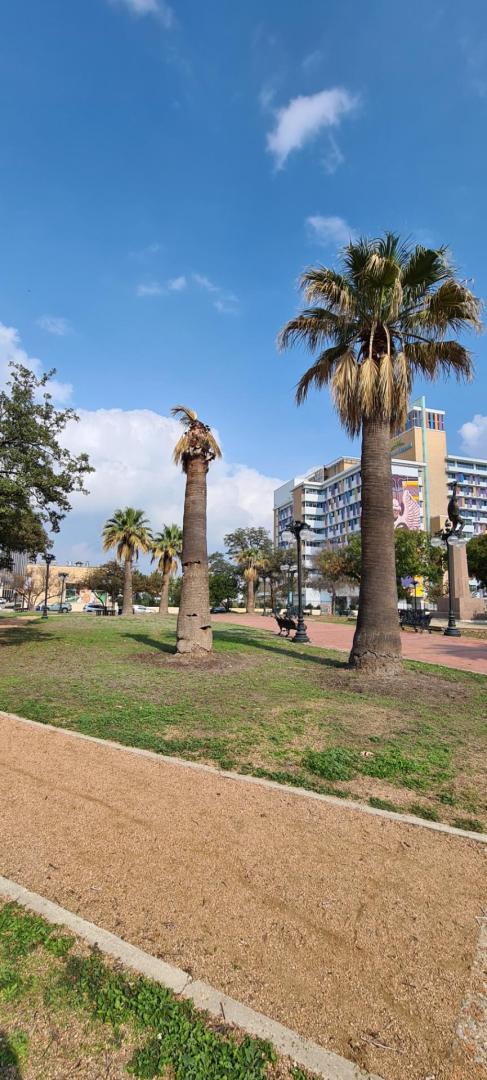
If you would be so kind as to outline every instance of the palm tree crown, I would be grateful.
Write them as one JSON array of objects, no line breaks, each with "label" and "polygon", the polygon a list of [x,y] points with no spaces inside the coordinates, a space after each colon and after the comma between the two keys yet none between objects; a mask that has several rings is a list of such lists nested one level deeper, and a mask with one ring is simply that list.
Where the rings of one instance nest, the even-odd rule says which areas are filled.
[{"label": "palm tree crown", "polygon": [[300,284],[309,306],[286,324],[279,336],[280,348],[303,341],[318,357],[298,382],[297,402],[302,404],[312,384],[319,389],[328,383],[342,423],[352,435],[358,434],[365,419],[389,422],[396,428],[404,424],[414,375],[433,379],[441,373],[453,372],[459,377],[472,378],[471,353],[453,336],[468,328],[480,329],[481,303],[464,283],[458,281],[446,247],[435,250],[408,244],[391,232],[381,238],[351,242],[343,249],[341,272],[321,266],[308,269],[302,276]]},{"label": "palm tree crown", "polygon": [[151,550],[152,542],[152,537],[149,524],[142,510],[129,507],[116,510],[112,518],[107,521],[103,529],[103,546],[105,551],[115,547],[118,560],[131,560],[138,557],[139,551],[145,553]]},{"label": "palm tree crown", "polygon": [[181,528],[175,524],[164,525],[161,532],[154,535],[152,543],[152,562],[158,560],[158,567],[162,572],[169,562],[172,570],[176,569],[176,557],[181,554],[183,537]]},{"label": "palm tree crown", "polygon": [[189,460],[200,457],[208,464],[213,460],[221,457],[221,450],[208,425],[199,420],[196,411],[180,405],[171,408],[171,414],[179,418],[185,429],[174,449],[173,459],[176,464],[181,464],[184,472],[186,472]]}]

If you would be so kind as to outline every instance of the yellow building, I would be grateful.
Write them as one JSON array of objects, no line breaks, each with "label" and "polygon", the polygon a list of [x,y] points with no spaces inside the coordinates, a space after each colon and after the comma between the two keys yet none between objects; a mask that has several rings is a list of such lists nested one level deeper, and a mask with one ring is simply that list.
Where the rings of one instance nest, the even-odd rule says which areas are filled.
[{"label": "yellow building", "polygon": [[[84,564],[73,564],[57,565],[53,562],[50,566],[48,588],[48,604],[61,603],[61,593],[64,601],[70,602],[73,611],[82,611],[86,603],[100,600],[90,589],[81,585],[91,571],[97,568]],[[43,561],[27,564],[25,575],[30,605],[34,607],[44,602],[46,577],[46,567]],[[64,582],[61,575],[66,575]]]}]

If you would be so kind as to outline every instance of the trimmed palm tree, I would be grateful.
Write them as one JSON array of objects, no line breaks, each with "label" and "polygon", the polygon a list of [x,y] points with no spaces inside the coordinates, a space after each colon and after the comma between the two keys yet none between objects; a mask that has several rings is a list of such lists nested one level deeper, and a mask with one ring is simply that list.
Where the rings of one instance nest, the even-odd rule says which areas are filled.
[{"label": "trimmed palm tree", "polygon": [[246,613],[254,613],[255,609],[255,585],[258,578],[259,570],[262,569],[262,555],[256,550],[248,548],[241,551],[236,557],[246,583]]},{"label": "trimmed palm tree", "polygon": [[112,518],[107,521],[103,529],[103,547],[105,551],[115,547],[117,560],[124,563],[124,582],[122,615],[129,615],[133,614],[132,579],[133,563],[138,557],[139,552],[146,553],[151,550],[152,542],[152,537],[148,522],[142,510],[129,507],[116,510]]},{"label": "trimmed palm tree", "polygon": [[171,574],[177,569],[177,557],[181,555],[183,535],[182,531],[177,524],[164,525],[162,531],[153,537],[152,552],[152,562],[157,561],[159,570],[162,575],[161,595],[159,609],[159,614],[164,615],[168,613],[169,599],[169,587]]},{"label": "trimmed palm tree", "polygon": [[397,608],[391,484],[391,431],[403,429],[414,376],[432,379],[452,372],[458,377],[472,378],[471,354],[454,336],[467,329],[479,329],[481,305],[465,283],[458,280],[446,248],[428,249],[403,242],[390,232],[381,238],[353,241],[341,252],[341,272],[321,266],[306,270],[300,282],[308,306],[285,326],[278,337],[282,348],[302,342],[317,358],[298,383],[296,399],[301,405],[312,386],[319,389],[328,384],[340,419],[350,436],[362,435],[361,468],[362,490],[362,574],[357,625],[350,657],[352,666],[390,674],[398,669],[401,650]]},{"label": "trimmed palm tree", "polygon": [[183,528],[183,543],[181,559],[183,574],[182,587],[177,626],[177,652],[195,655],[209,653],[212,648],[212,635],[209,602],[208,562],[207,547],[207,474],[210,463],[221,456],[221,451],[208,425],[199,420],[196,412],[184,406],[176,406],[171,410],[172,415],[180,418],[184,431],[177,443],[173,455],[175,463],[181,465],[186,477]]}]

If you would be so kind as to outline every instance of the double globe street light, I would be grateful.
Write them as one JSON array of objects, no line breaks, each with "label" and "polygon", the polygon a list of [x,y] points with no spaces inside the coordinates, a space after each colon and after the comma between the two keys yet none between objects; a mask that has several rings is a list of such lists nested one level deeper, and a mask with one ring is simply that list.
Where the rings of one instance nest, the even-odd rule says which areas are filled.
[{"label": "double globe street light", "polygon": [[312,539],[313,533],[304,521],[297,520],[286,529],[282,535],[282,539],[287,543],[291,543],[294,538],[296,540],[297,554],[297,577],[298,599],[298,612],[297,629],[292,641],[299,643],[309,643],[309,637],[307,636],[303,610],[303,576],[302,553],[302,543]]}]

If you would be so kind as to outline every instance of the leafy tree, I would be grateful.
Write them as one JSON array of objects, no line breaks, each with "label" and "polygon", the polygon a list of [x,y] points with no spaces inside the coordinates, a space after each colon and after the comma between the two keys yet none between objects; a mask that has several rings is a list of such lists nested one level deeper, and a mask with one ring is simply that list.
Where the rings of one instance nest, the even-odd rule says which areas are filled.
[{"label": "leafy tree", "polygon": [[351,580],[349,575],[346,549],[337,546],[323,549],[316,554],[313,560],[317,575],[314,580],[317,588],[326,589],[331,595],[331,614],[335,615],[337,593],[339,588],[344,586]]},{"label": "leafy tree", "polygon": [[138,558],[139,552],[147,553],[151,550],[152,538],[148,522],[142,510],[128,507],[116,510],[112,518],[106,522],[103,531],[103,546],[106,551],[115,547],[118,561],[123,561],[124,567],[123,600],[122,615],[129,615],[133,613],[133,587],[132,580],[134,560]]},{"label": "leafy tree", "polygon": [[159,614],[164,615],[168,614],[169,584],[170,578],[177,568],[177,557],[181,556],[183,540],[182,528],[175,524],[170,525],[164,525],[162,531],[154,536],[152,548],[152,561],[158,561],[158,568],[162,575],[162,583],[160,595]]},{"label": "leafy tree", "polygon": [[35,555],[49,547],[45,527],[58,533],[61,520],[71,508],[70,495],[76,491],[84,491],[84,478],[92,469],[85,453],[75,457],[60,445],[60,436],[69,421],[79,419],[73,409],[58,410],[54,407],[48,386],[54,370],[39,377],[21,364],[10,364],[10,376],[6,389],[0,392],[0,550],[4,552],[25,551]]},{"label": "leafy tree", "polygon": [[171,413],[180,418],[184,430],[174,450],[174,462],[181,465],[186,478],[183,526],[183,546],[181,558],[183,573],[182,587],[177,626],[177,652],[191,655],[206,654],[212,650],[212,637],[209,596],[207,541],[207,474],[210,463],[216,458],[221,457],[221,451],[208,426],[198,419],[196,412],[184,406],[176,406]]},{"label": "leafy tree", "polygon": [[474,536],[467,544],[467,557],[469,573],[478,580],[483,588],[487,588],[487,532],[482,534]]},{"label": "leafy tree", "polygon": [[246,609],[249,614],[255,610],[255,594],[259,573],[265,568],[266,560],[273,550],[269,532],[260,526],[255,528],[240,528],[224,537],[224,542],[228,552],[236,562],[246,584],[247,602]]},{"label": "leafy tree", "polygon": [[169,606],[178,608],[181,600],[182,584],[183,580],[182,576],[170,579],[169,588]]},{"label": "leafy tree", "polygon": [[237,597],[239,590],[239,577],[235,567],[229,562],[225,558],[223,554],[217,552],[209,555],[209,592],[211,605],[223,604],[229,609]]},{"label": "leafy tree", "polygon": [[[401,595],[410,595],[401,585],[401,579],[422,577],[428,592],[431,597],[438,587],[441,589],[446,563],[443,551],[433,546],[429,534],[419,530],[396,529],[394,533],[395,565],[396,583]],[[350,580],[360,583],[362,576],[362,554],[361,535],[356,533],[345,547],[338,549],[342,554],[346,577]]]},{"label": "leafy tree", "polygon": [[320,266],[308,269],[301,280],[307,307],[284,327],[280,335],[281,347],[304,343],[317,358],[298,383],[297,401],[302,404],[311,388],[329,386],[342,424],[351,435],[362,435],[361,471],[362,489],[361,523],[363,568],[357,624],[349,663],[372,672],[397,673],[401,651],[398,621],[391,483],[390,434],[404,427],[413,380],[416,375],[432,379],[443,373],[471,378],[472,368],[470,353],[453,335],[480,326],[480,302],[456,276],[446,248],[432,249],[407,244],[389,232],[382,237],[351,242],[343,249],[341,271]]}]

